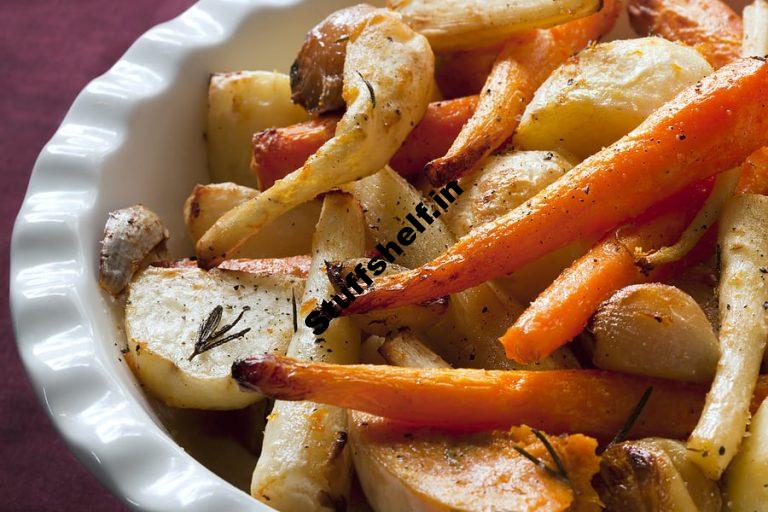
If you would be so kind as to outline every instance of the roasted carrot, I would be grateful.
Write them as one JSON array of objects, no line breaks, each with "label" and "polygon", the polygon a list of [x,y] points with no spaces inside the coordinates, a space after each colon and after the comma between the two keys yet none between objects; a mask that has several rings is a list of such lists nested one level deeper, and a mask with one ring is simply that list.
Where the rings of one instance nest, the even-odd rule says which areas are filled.
[{"label": "roasted carrot", "polygon": [[[252,144],[253,148],[251,168],[258,178],[261,191],[267,189],[275,182],[298,168],[327,141],[333,137],[339,116],[331,115],[282,128],[274,128],[254,134]],[[425,164],[432,159],[445,153],[466,121],[471,116],[477,102],[477,96],[469,96],[452,100],[434,102],[429,105],[424,116],[408,136],[403,144],[390,161],[390,165],[399,173],[405,177],[411,177],[421,172]]]},{"label": "roasted carrot", "polygon": [[524,264],[572,241],[605,232],[691,184],[741,163],[748,155],[768,142],[768,64],[762,59],[751,58],[740,60],[717,71],[681,93],[654,113],[634,131],[585,161],[523,205],[493,222],[483,225],[460,240],[439,257],[419,268],[388,277],[377,284],[376,288],[358,297],[343,314],[348,314],[414,303],[462,290],[513,271]]},{"label": "roasted carrot", "polygon": [[[468,369],[442,369],[408,368],[379,365],[337,365],[300,361],[273,355],[258,355],[233,364],[232,375],[242,386],[280,400],[304,400],[357,410],[405,423],[466,430],[506,427],[525,424],[553,433],[583,433],[603,440],[611,438],[621,427],[647,388],[652,385],[654,391],[631,432],[633,437],[658,436],[682,439],[688,435],[697,422],[706,394],[706,387],[677,382],[595,370],[495,371]],[[762,377],[755,393],[754,407],[758,406],[768,390],[768,381]]]},{"label": "roasted carrot", "polygon": [[641,36],[658,35],[670,40],[683,42],[696,48],[716,69],[738,58],[741,54],[741,47],[743,27],[741,18],[725,3],[719,0],[629,0],[628,7],[630,22],[636,33]]},{"label": "roasted carrot", "polygon": [[430,162],[427,166],[428,175],[433,184],[438,185],[456,178],[468,171],[477,163],[502,145],[513,133],[526,106],[532,98],[535,91],[558,66],[575,53],[611,29],[622,7],[621,0],[606,0],[602,9],[595,14],[548,29],[538,30],[509,40],[497,58],[480,94],[477,109],[463,128],[445,155]]},{"label": "roasted carrot", "polygon": [[[562,273],[546,290],[539,295],[499,340],[504,344],[508,357],[522,364],[528,364],[548,355],[580,333],[601,303],[625,286],[658,280],[703,259],[702,255],[711,254],[717,237],[704,235],[687,259],[653,269],[640,267],[635,257],[635,249],[652,250],[674,243],[689,223],[710,188],[711,183],[700,183],[660,203],[636,221],[634,228],[620,230],[604,239]],[[761,148],[748,157],[741,167],[741,176],[736,193],[762,193],[768,189],[768,149]],[[717,228],[711,225],[708,230],[714,236]]]}]

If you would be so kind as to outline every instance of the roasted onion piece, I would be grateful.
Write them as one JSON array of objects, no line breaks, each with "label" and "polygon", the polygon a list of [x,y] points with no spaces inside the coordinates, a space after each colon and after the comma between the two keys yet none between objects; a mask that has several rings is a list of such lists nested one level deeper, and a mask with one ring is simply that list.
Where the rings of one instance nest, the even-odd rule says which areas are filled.
[{"label": "roasted onion piece", "polygon": [[319,23],[308,32],[304,43],[290,69],[290,80],[293,102],[303,107],[312,114],[319,114],[344,108],[344,101],[342,97],[343,71],[347,44],[350,36],[365,18],[369,14],[375,10],[371,5],[359,4],[336,11]]}]

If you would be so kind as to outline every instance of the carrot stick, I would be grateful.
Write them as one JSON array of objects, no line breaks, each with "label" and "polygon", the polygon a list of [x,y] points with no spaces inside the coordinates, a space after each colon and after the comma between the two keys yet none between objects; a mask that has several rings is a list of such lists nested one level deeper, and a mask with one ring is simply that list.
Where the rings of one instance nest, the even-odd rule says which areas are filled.
[{"label": "carrot stick", "polygon": [[[634,284],[655,281],[703,259],[701,253],[711,254],[716,237],[705,235],[691,252],[691,257],[653,269],[640,269],[634,255],[635,249],[652,250],[674,243],[689,224],[712,184],[701,183],[659,204],[645,215],[646,219],[638,219],[638,226],[632,230],[609,235],[569,267],[544,291],[533,302],[500,339],[509,358],[523,364],[529,364],[549,355],[581,332],[600,304],[622,288]],[[768,149],[761,147],[743,162],[737,193],[760,193],[768,189]],[[716,226],[710,226],[707,232],[716,233]]]},{"label": "carrot stick", "polygon": [[[497,428],[525,424],[553,433],[584,433],[603,440],[611,438],[621,427],[646,389],[653,385],[652,395],[631,433],[635,437],[658,436],[682,439],[687,436],[696,424],[705,399],[706,387],[672,381],[594,370],[505,371],[409,368],[380,365],[337,365],[300,361],[273,355],[258,355],[236,363],[232,367],[233,377],[243,386],[279,400],[304,400],[357,410],[411,424],[466,430]],[[768,391],[768,381],[762,377],[755,393],[757,407]]]},{"label": "carrot stick", "polygon": [[741,59],[717,71],[683,92],[658,110],[634,131],[585,161],[523,205],[494,221],[480,227],[460,240],[439,257],[419,268],[385,278],[373,289],[357,298],[343,314],[349,314],[410,304],[462,290],[513,271],[526,263],[570,242],[604,232],[641,213],[655,203],[678,192],[690,184],[740,164],[750,153],[768,143],[768,66],[763,59]]},{"label": "carrot stick", "polygon": [[463,128],[445,155],[430,162],[427,166],[428,175],[433,184],[438,185],[457,178],[468,171],[477,163],[501,146],[514,132],[526,106],[532,98],[535,91],[558,66],[575,53],[611,29],[622,7],[621,0],[606,0],[602,9],[596,13],[549,29],[534,31],[532,35],[511,38],[498,56],[480,94],[477,109]]},{"label": "carrot stick", "polygon": [[629,0],[628,7],[630,22],[636,33],[641,36],[658,35],[670,40],[683,42],[696,48],[716,69],[738,58],[741,54],[741,47],[743,27],[741,18],[725,3],[718,0]]},{"label": "carrot stick", "polygon": [[[253,150],[251,168],[258,178],[261,191],[267,189],[275,182],[303,165],[306,160],[334,135],[336,124],[341,116],[332,115],[282,128],[275,128],[256,133],[252,142]],[[410,177],[420,173],[427,162],[445,153],[466,121],[471,116],[477,102],[477,96],[469,96],[464,98],[430,103],[422,119],[411,132],[390,162],[392,168],[405,177]]]}]

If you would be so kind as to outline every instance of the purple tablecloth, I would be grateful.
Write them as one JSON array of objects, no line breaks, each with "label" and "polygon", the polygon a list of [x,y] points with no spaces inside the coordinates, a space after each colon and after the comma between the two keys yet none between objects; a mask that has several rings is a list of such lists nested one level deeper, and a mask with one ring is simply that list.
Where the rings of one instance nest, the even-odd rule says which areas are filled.
[{"label": "purple tablecloth", "polygon": [[13,222],[23,197],[28,179],[37,154],[53,133],[76,95],[91,79],[107,70],[139,35],[154,25],[175,16],[192,4],[192,0],[0,0],[0,163],[1,176],[0,183],[0,236],[3,245],[0,264],[2,282],[0,344],[0,471],[0,511],[35,512],[81,510],[92,512],[126,510],[75,459],[58,436],[34,396],[20,363],[14,342],[8,308],[9,244]]}]

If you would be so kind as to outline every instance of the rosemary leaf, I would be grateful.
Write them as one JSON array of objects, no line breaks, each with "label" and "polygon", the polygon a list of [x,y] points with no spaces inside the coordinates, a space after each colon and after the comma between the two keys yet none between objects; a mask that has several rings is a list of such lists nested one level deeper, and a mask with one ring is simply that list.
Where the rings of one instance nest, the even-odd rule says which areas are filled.
[{"label": "rosemary leaf", "polygon": [[553,461],[557,467],[559,475],[563,479],[568,480],[568,476],[560,458],[556,451],[544,434],[536,428],[532,429],[534,434],[542,443],[545,447],[547,451],[550,455]]},{"label": "rosemary leaf", "polygon": [[606,447],[607,448],[615,444],[622,442],[626,437],[647,403],[653,391],[653,387],[649,386],[645,391],[622,427]]},{"label": "rosemary leaf", "polygon": [[376,99],[374,90],[372,84],[366,79],[363,76],[359,71],[356,71],[356,72],[364,82],[368,90],[370,96],[370,100],[372,104],[372,107],[375,108],[376,106]]}]

